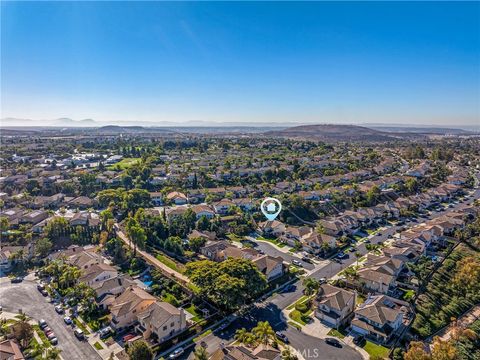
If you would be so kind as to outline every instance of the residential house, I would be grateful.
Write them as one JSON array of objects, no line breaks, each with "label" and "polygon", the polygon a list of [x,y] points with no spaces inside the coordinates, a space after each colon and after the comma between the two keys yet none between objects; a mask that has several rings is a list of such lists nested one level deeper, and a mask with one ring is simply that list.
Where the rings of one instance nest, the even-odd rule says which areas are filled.
[{"label": "residential house", "polygon": [[279,221],[275,220],[271,221],[267,221],[259,223],[258,228],[258,229],[263,235],[267,236],[271,236],[280,237],[285,232],[286,228],[285,224]]},{"label": "residential house", "polygon": [[128,286],[123,293],[113,300],[109,307],[110,312],[112,316],[111,325],[116,331],[123,329],[135,324],[137,321],[137,316],[143,312],[152,304],[156,301],[156,298],[143,290],[136,286]]},{"label": "residential house", "polygon": [[283,275],[284,273],[284,266],[282,257],[275,257],[268,255],[262,255],[253,259],[253,262],[257,267],[261,273],[265,275],[267,281],[273,280]]},{"label": "residential house", "polygon": [[248,348],[242,345],[230,345],[219,348],[210,355],[209,360],[282,360],[281,351],[272,347],[273,346],[260,344],[255,349]]},{"label": "residential house", "polygon": [[159,343],[161,343],[169,339],[182,332],[186,329],[186,318],[184,310],[175,307],[169,303],[156,301],[150,304],[144,311],[140,312],[137,316],[139,324],[136,327],[137,332],[141,333],[144,338],[147,339],[154,336]]},{"label": "residential house", "polygon": [[176,191],[174,191],[167,194],[167,198],[168,202],[172,202],[177,205],[183,205],[187,203],[189,201],[188,200],[187,196],[183,193]]},{"label": "residential house", "polygon": [[21,352],[20,347],[16,341],[12,339],[6,339],[0,342],[0,359],[3,360],[24,360],[25,358],[23,355],[22,350]]},{"label": "residential house", "polygon": [[410,311],[408,303],[383,295],[377,295],[373,296],[369,296],[366,301],[357,308],[354,313],[354,318],[351,323],[351,330],[356,333],[363,335],[377,342],[384,344],[388,343],[403,327],[408,319]]},{"label": "residential house", "polygon": [[353,292],[327,284],[323,284],[320,288],[316,300],[315,314],[318,319],[332,327],[338,328],[345,325],[353,316],[353,312],[355,308],[356,298],[356,294]]}]

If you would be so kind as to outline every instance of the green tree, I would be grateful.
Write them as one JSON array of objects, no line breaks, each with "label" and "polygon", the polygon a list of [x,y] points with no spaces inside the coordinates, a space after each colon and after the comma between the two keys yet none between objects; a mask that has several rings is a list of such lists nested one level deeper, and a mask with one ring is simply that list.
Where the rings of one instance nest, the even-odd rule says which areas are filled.
[{"label": "green tree", "polygon": [[320,285],[319,281],[314,278],[308,277],[303,279],[303,285],[305,286],[305,290],[304,291],[305,295],[310,296],[316,293],[317,292],[320,286]]},{"label": "green tree", "polygon": [[268,321],[263,321],[265,322],[258,322],[257,326],[252,329],[252,332],[261,344],[267,345],[272,341],[275,339],[275,335],[274,331]]},{"label": "green tree", "polygon": [[194,352],[194,359],[197,360],[208,360],[209,356],[208,352],[207,351],[204,347],[200,346],[197,346]]},{"label": "green tree", "polygon": [[130,345],[127,352],[130,360],[152,360],[153,356],[153,352],[152,351],[146,342],[142,340],[139,340],[134,342],[134,343]]},{"label": "green tree", "polygon": [[43,258],[49,254],[52,248],[52,243],[48,238],[44,237],[42,238],[41,238],[36,242],[35,247],[36,252],[39,256]]}]

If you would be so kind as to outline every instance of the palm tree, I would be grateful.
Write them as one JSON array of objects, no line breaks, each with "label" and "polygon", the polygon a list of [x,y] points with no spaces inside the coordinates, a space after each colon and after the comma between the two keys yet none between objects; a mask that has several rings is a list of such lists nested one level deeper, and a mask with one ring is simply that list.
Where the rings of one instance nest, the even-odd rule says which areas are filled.
[{"label": "palm tree", "polygon": [[361,257],[361,253],[357,251],[355,252],[356,262],[357,268],[358,266],[359,258]]},{"label": "palm tree", "polygon": [[236,332],[234,338],[241,343],[246,344],[246,341],[251,334],[244,328],[243,328],[236,330]]},{"label": "palm tree", "polygon": [[347,279],[352,280],[357,280],[358,278],[358,274],[357,270],[353,267],[349,267],[344,270],[344,273]]},{"label": "palm tree", "polygon": [[203,346],[200,346],[196,348],[194,352],[194,359],[197,360],[208,360],[209,356],[208,352],[206,350]]},{"label": "palm tree", "polygon": [[52,348],[48,348],[45,353],[44,359],[49,360],[59,360],[61,351],[60,349],[51,347]]},{"label": "palm tree", "polygon": [[298,360],[298,357],[292,353],[291,348],[288,346],[286,346],[284,350],[282,352],[281,356],[282,360]]},{"label": "palm tree", "polygon": [[318,289],[319,289],[320,285],[319,281],[314,278],[305,278],[303,281],[303,285],[305,286],[304,293],[305,295],[310,296],[315,294]]},{"label": "palm tree", "polygon": [[252,330],[253,333],[258,340],[260,342],[265,345],[268,345],[270,341],[274,339],[275,338],[275,334],[272,328],[268,322],[269,321],[266,321],[262,322],[258,322],[257,326]]}]

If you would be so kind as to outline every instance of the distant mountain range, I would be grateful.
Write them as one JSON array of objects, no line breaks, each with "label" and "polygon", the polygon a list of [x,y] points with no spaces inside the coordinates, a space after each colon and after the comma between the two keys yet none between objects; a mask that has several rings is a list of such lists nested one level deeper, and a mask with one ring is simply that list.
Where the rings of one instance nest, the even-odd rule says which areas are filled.
[{"label": "distant mountain range", "polygon": [[469,135],[480,134],[480,130],[474,127],[450,128],[438,126],[416,126],[396,124],[366,124],[361,126],[344,124],[327,124],[309,125],[290,123],[268,123],[226,122],[222,123],[199,121],[191,121],[183,123],[166,121],[156,122],[149,122],[115,121],[114,124],[90,119],[74,120],[70,118],[62,118],[51,120],[39,120],[12,118],[2,118],[0,122],[0,126],[4,135],[8,135],[12,129],[25,133],[25,131],[61,131],[65,133],[83,133],[88,130],[89,134],[150,133],[214,133],[218,134],[233,133],[262,133],[268,136],[299,137],[349,141],[386,141],[401,138],[420,138],[430,135]]},{"label": "distant mountain range", "polygon": [[265,133],[266,136],[272,136],[294,138],[314,139],[330,141],[387,141],[402,138],[423,138],[421,134],[390,132],[381,131],[361,126],[351,125],[323,124],[318,125],[310,125],[298,126],[276,131],[270,131]]}]

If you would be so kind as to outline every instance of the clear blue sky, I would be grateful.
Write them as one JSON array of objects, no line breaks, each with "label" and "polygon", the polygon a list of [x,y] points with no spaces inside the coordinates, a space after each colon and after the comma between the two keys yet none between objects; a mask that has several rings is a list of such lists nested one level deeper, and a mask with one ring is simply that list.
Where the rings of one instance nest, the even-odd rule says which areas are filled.
[{"label": "clear blue sky", "polygon": [[478,124],[480,117],[480,3],[436,2],[272,3],[185,3],[137,2],[1,2],[1,83],[2,117],[49,119],[61,117],[86,118],[112,122],[116,120],[140,121],[273,122],[381,122],[437,124],[443,125]]}]

